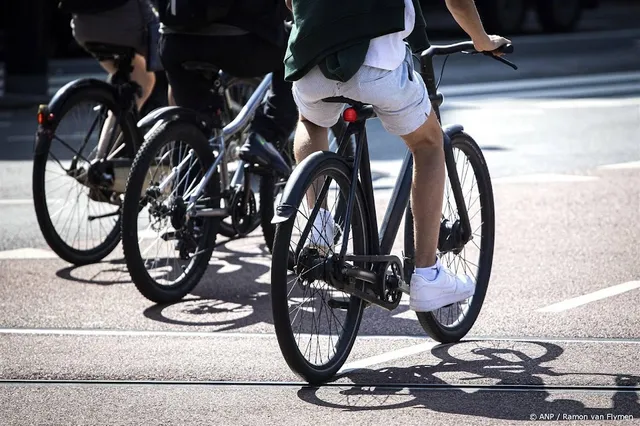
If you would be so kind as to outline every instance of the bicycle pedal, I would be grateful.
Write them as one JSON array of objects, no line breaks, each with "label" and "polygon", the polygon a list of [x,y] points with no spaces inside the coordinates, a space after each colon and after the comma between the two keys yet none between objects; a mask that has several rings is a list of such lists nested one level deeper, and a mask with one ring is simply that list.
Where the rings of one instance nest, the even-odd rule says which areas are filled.
[{"label": "bicycle pedal", "polygon": [[273,175],[273,173],[270,169],[266,169],[264,166],[249,164],[248,163],[245,167],[247,172],[255,175],[264,176],[268,176]]}]

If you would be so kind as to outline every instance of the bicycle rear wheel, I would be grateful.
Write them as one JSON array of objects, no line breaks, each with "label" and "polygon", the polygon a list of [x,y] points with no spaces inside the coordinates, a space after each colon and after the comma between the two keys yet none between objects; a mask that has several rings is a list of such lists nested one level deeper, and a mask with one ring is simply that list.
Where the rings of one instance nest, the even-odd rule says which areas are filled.
[{"label": "bicycle rear wheel", "polygon": [[[442,263],[456,273],[460,272],[468,275],[475,280],[476,286],[474,295],[468,299],[444,307],[432,312],[416,313],[419,322],[427,334],[435,340],[444,343],[458,342],[468,333],[478,317],[487,291],[492,267],[495,231],[494,199],[489,171],[481,151],[476,142],[467,133],[458,133],[451,140],[458,175],[471,225],[472,239],[462,247],[437,253]],[[447,178],[443,208],[443,220],[454,225],[459,218],[449,178]],[[450,235],[441,231],[439,247],[443,246],[443,237]],[[475,181],[477,189],[473,190]]]},{"label": "bicycle rear wheel", "polygon": [[[297,211],[290,219],[276,225],[271,272],[271,292],[272,308],[275,330],[282,353],[293,372],[311,383],[321,383],[332,378],[346,360],[354,343],[362,317],[365,304],[363,300],[337,290],[328,284],[326,275],[315,275],[314,271],[323,271],[325,263],[335,252],[339,252],[344,243],[352,245],[346,249],[349,254],[366,255],[369,251],[370,236],[368,232],[364,197],[359,186],[355,195],[349,242],[342,241],[343,232],[338,231],[343,228],[345,218],[336,216],[337,199],[347,199],[351,186],[358,183],[351,182],[351,171],[343,159],[332,153],[322,153],[323,161],[318,161],[316,167],[300,178],[305,181],[302,192],[296,196]],[[327,177],[333,183],[323,200],[317,199],[316,204],[326,200],[327,210],[333,214],[334,241],[326,241],[328,252],[323,254],[300,240],[306,229],[314,225],[310,216],[312,208],[308,207],[305,195],[312,186],[318,191]],[[316,222],[321,227],[332,225],[328,223]],[[363,289],[364,283],[357,281],[358,288]],[[331,240],[330,233],[320,234]],[[327,348],[327,355],[322,353]],[[361,268],[367,265],[358,264]]]},{"label": "bicycle rear wheel", "polygon": [[121,193],[117,192],[108,177],[117,178],[110,166],[111,160],[124,158],[130,161],[134,157],[132,142],[136,136],[129,131],[136,126],[123,125],[114,120],[115,126],[111,127],[112,137],[108,139],[104,158],[98,152],[98,141],[109,112],[115,117],[121,116],[121,109],[113,100],[111,93],[99,88],[90,87],[72,94],[55,115],[55,121],[41,125],[37,136],[32,173],[32,188],[35,212],[41,232],[49,247],[62,259],[75,265],[84,265],[99,262],[113,251],[120,241],[120,215]]}]

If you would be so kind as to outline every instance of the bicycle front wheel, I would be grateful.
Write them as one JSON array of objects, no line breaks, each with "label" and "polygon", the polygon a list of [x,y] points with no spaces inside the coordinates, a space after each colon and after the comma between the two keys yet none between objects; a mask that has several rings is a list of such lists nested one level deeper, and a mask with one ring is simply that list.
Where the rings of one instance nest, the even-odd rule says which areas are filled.
[{"label": "bicycle front wheel", "polygon": [[[478,318],[487,290],[491,273],[494,247],[495,227],[494,202],[493,193],[488,167],[480,149],[475,141],[466,133],[459,133],[454,136],[451,141],[458,176],[471,226],[472,238],[465,246],[438,252],[442,263],[454,272],[469,275],[475,282],[476,286],[474,295],[466,300],[446,306],[432,312],[417,313],[418,320],[427,334],[435,340],[444,343],[458,342],[467,334]],[[457,206],[455,202],[449,176],[446,181],[443,206],[442,223],[454,224],[459,219]],[[438,247],[444,247],[441,240]],[[441,239],[446,235],[441,231]]]},{"label": "bicycle front wheel", "polygon": [[[290,219],[277,225],[272,256],[271,283],[272,308],[275,330],[282,353],[291,369],[299,376],[311,383],[319,383],[329,380],[346,361],[355,340],[363,314],[364,303],[362,299],[339,291],[327,283],[329,277],[319,271],[328,271],[324,266],[335,253],[339,253],[343,244],[348,244],[347,253],[362,255],[369,253],[370,236],[368,231],[365,202],[359,185],[355,196],[348,242],[343,240],[345,218],[335,212],[339,199],[347,200],[352,185],[350,168],[343,159],[332,153],[326,152],[321,154],[323,161],[318,161],[316,167],[301,177],[305,182],[304,189],[296,198],[297,210]],[[325,250],[319,251],[302,236],[313,228],[324,241]],[[326,179],[331,183],[323,199],[318,199],[310,206],[305,195],[313,191],[317,196],[310,195],[311,199],[317,198]],[[326,209],[331,215],[310,217],[315,203],[326,203]],[[364,283],[356,281],[357,288],[364,289]],[[357,266],[367,267],[360,262]]]},{"label": "bicycle front wheel", "polygon": [[[124,255],[131,278],[142,295],[155,303],[171,303],[179,301],[195,287],[205,272],[212,253],[220,221],[220,217],[188,217],[186,213],[190,195],[194,193],[204,175],[213,164],[215,159],[204,134],[192,124],[176,121],[161,125],[148,137],[136,156],[127,183],[123,208],[122,225],[122,240]],[[198,210],[220,208],[220,188],[219,175],[215,172],[201,197],[196,202]]]}]

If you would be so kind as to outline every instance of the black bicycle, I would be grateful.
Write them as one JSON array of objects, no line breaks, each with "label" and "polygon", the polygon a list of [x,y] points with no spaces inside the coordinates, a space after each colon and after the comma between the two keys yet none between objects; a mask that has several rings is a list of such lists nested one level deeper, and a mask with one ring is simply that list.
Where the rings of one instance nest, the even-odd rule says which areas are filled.
[{"label": "black bicycle", "polygon": [[[158,78],[153,92],[139,113],[136,104],[135,96],[141,93],[141,88],[131,77],[135,48],[99,43],[87,43],[86,48],[99,61],[112,60],[118,71],[106,81],[90,78],[82,78],[70,82],[60,89],[47,105],[41,105],[38,110],[38,127],[35,139],[32,179],[32,190],[36,216],[42,233],[50,248],[62,259],[78,266],[98,262],[114,250],[120,239],[120,213],[125,184],[133,158],[143,139],[144,128],[136,128],[140,115],[166,104],[166,84],[162,78]],[[46,193],[57,189],[59,194]]]},{"label": "black bicycle", "polygon": [[[331,379],[347,359],[356,338],[365,306],[375,305],[391,311],[398,307],[403,293],[409,293],[409,284],[414,268],[413,216],[410,205],[413,159],[410,151],[406,155],[379,233],[378,229],[365,122],[376,115],[371,107],[345,98],[329,98],[324,101],[350,104],[342,115],[349,125],[340,141],[338,153],[316,152],[300,163],[289,179],[273,220],[277,224],[272,258],[271,279],[272,314],[280,348],[290,368],[309,383],[319,383]],[[467,300],[430,312],[416,313],[421,326],[434,340],[445,343],[458,341],[466,335],[478,317],[486,293],[491,271],[494,245],[494,201],[489,171],[480,148],[459,124],[443,127],[447,180],[437,253],[444,265],[457,271],[460,267],[477,281],[475,294]],[[439,93],[433,69],[433,56],[457,53],[476,53],[472,41],[448,45],[432,46],[415,58],[438,118],[443,96]],[[311,228],[325,227],[325,223],[315,222],[321,207],[333,213],[333,235],[319,233],[330,240],[320,244],[308,244]],[[404,214],[404,259],[390,254]],[[345,155],[347,137],[356,135],[356,151],[354,156]],[[517,67],[501,57],[482,52],[513,67]],[[503,53],[512,53],[512,45],[507,45],[500,49]],[[468,178],[471,182],[472,190],[462,189]],[[475,261],[464,261],[472,253],[477,256]],[[477,188],[475,198],[473,188],[475,181]]]}]

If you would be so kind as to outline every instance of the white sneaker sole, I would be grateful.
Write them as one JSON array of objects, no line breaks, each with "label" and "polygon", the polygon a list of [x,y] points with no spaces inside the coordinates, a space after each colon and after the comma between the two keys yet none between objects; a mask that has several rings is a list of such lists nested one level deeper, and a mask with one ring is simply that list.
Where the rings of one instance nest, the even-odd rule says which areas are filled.
[{"label": "white sneaker sole", "polygon": [[462,301],[467,299],[475,294],[475,289],[470,291],[463,293],[448,294],[432,300],[414,302],[413,300],[410,300],[410,309],[419,312],[429,312],[434,311],[448,305]]}]

